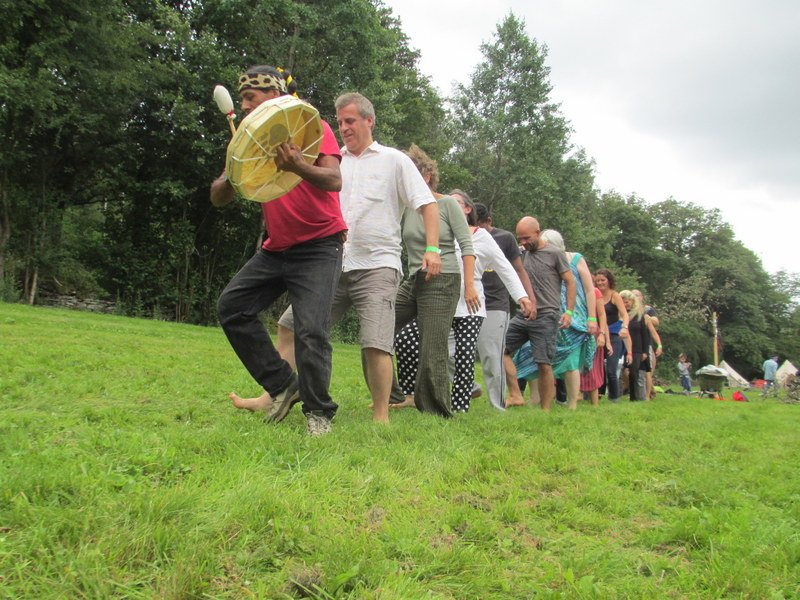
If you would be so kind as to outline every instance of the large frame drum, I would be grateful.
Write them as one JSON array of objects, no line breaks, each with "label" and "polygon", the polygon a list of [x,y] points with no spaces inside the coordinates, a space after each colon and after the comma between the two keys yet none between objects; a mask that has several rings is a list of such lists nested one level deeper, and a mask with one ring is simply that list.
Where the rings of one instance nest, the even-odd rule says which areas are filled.
[{"label": "large frame drum", "polygon": [[261,202],[269,202],[287,193],[302,180],[294,173],[278,170],[275,165],[276,147],[283,142],[292,142],[300,148],[306,162],[313,164],[317,159],[323,136],[323,130],[318,111],[308,103],[291,96],[283,96],[263,102],[242,121],[227,148],[226,173],[231,184],[246,199]]}]

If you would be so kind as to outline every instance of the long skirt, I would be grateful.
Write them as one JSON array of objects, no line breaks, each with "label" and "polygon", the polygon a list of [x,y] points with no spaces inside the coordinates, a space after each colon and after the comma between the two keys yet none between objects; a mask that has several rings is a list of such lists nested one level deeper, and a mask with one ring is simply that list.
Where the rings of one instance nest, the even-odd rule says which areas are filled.
[{"label": "long skirt", "polygon": [[604,383],[605,373],[605,358],[604,356],[605,348],[598,345],[590,371],[586,373],[581,373],[580,380],[580,392],[588,392],[596,390]]}]

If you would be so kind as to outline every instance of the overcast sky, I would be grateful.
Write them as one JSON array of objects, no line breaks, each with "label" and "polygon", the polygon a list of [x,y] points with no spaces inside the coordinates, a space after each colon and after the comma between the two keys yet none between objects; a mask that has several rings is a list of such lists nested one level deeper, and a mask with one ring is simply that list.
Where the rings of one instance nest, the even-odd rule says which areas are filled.
[{"label": "overcast sky", "polygon": [[420,69],[446,97],[451,95],[453,82],[466,83],[482,57],[479,44],[491,41],[497,25],[510,11],[525,22],[527,34],[548,47],[547,64],[551,69],[552,97],[573,127],[572,140],[596,160],[596,183],[601,190],[635,194],[654,204],[669,197],[719,210],[743,243],[762,259],[766,271],[799,271],[797,244],[800,233],[800,0],[669,0],[498,0],[473,4],[459,0],[383,0],[401,20],[412,46],[421,52]]}]

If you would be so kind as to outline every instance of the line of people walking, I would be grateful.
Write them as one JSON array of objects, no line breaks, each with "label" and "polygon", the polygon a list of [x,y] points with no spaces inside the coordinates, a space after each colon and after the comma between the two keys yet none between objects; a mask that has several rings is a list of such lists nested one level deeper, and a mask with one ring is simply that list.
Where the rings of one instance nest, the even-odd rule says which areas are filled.
[{"label": "line of people walking", "polygon": [[[236,407],[265,413],[267,422],[283,421],[294,404],[301,403],[310,436],[327,433],[339,405],[330,397],[331,362],[330,327],[351,305],[358,315],[364,374],[375,421],[388,422],[391,397],[397,406],[413,405],[420,411],[445,417],[468,411],[474,391],[474,361],[476,352],[483,367],[485,392],[491,405],[502,410],[521,401],[513,355],[524,347],[534,371],[542,409],[550,408],[556,376],[566,377],[570,407],[575,408],[580,393],[598,381],[598,345],[619,359],[619,340],[633,340],[620,329],[649,330],[636,301],[618,300],[610,273],[596,274],[597,291],[582,255],[566,252],[557,232],[543,236],[536,218],[524,216],[517,225],[516,236],[492,226],[488,210],[460,190],[439,194],[437,164],[415,145],[405,152],[379,144],[371,136],[376,117],[371,101],[359,93],[347,93],[334,102],[343,147],[339,148],[330,126],[323,122],[323,142],[315,163],[306,163],[294,143],[282,143],[275,148],[277,168],[297,174],[302,180],[291,192],[262,206],[267,236],[261,248],[227,285],[218,302],[219,321],[237,356],[265,393],[252,399],[231,395]],[[240,77],[241,108],[248,113],[267,100],[294,92],[297,84],[286,71],[257,65]],[[291,307],[281,316],[275,345],[257,315],[288,292]],[[211,185],[211,203],[220,207],[234,200],[233,189],[224,172]],[[643,333],[636,345],[628,344],[629,355],[648,356],[648,339]],[[609,379],[609,399],[619,398],[617,379]],[[448,339],[454,337],[454,365],[448,368]],[[518,304],[518,314],[510,319],[509,296]],[[399,382],[395,379],[392,353],[397,348]],[[405,280],[401,260],[403,246],[407,256]],[[614,308],[599,311],[600,301]],[[504,397],[504,384],[509,388],[508,402]],[[613,360],[604,366],[610,374]]]}]

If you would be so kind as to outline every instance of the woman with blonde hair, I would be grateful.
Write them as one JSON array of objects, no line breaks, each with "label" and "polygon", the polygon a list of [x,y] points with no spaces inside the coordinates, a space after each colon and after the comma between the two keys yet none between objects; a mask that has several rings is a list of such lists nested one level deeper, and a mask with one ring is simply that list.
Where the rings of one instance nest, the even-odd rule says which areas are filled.
[{"label": "woman with blonde hair", "polygon": [[620,295],[629,316],[628,330],[630,338],[630,344],[627,356],[626,364],[629,370],[629,395],[631,401],[643,401],[647,399],[647,390],[645,364],[648,358],[649,347],[651,342],[650,334],[646,320],[648,318],[644,311],[644,306],[636,294],[629,290],[623,290]]}]

